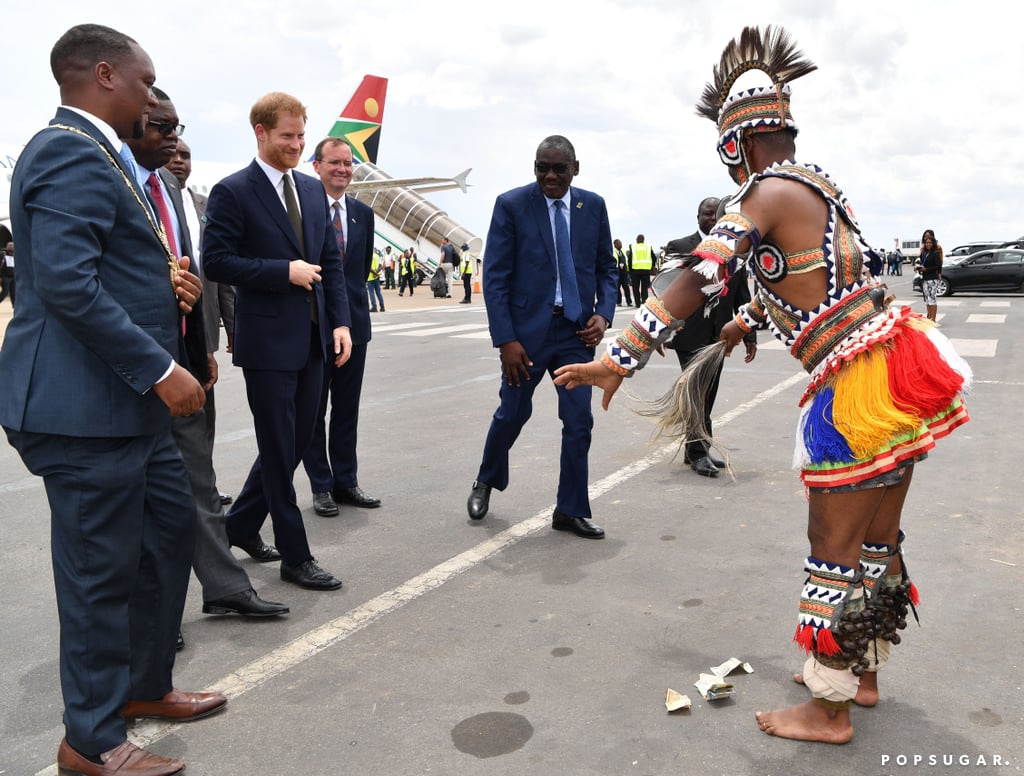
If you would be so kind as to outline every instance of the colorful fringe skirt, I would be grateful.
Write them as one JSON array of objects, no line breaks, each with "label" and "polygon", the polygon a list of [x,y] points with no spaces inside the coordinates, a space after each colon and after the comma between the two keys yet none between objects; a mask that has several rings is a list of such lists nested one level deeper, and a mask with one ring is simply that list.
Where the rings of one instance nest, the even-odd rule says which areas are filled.
[{"label": "colorful fringe skirt", "polygon": [[908,306],[880,311],[839,343],[813,368],[810,385],[802,398],[793,467],[801,469],[804,486],[814,489],[848,488],[876,478],[923,457],[942,438],[970,419],[960,395],[969,387],[972,377],[970,368],[931,321],[913,313]]}]

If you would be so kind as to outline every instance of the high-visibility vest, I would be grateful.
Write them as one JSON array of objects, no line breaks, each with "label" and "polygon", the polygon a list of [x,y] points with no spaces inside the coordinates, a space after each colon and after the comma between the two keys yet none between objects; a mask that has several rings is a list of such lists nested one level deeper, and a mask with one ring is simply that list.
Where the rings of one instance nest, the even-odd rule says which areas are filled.
[{"label": "high-visibility vest", "polygon": [[632,269],[651,269],[652,265],[652,252],[650,246],[644,243],[630,245],[632,260]]},{"label": "high-visibility vest", "polygon": [[462,253],[462,259],[460,265],[460,275],[473,274],[473,268],[472,257],[468,250]]},{"label": "high-visibility vest", "polygon": [[372,258],[370,271],[367,278],[368,282],[379,278],[380,262],[380,254],[374,253]]}]

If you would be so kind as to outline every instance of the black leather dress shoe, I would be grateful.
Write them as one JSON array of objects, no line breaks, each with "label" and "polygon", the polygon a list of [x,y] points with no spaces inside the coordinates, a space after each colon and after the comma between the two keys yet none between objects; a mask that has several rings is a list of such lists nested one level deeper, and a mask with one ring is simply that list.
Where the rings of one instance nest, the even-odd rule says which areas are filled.
[{"label": "black leather dress shoe", "polygon": [[474,481],[467,503],[467,509],[469,517],[474,520],[482,520],[486,515],[489,508],[489,499],[492,488],[485,483],[478,481]]},{"label": "black leather dress shoe", "polygon": [[314,558],[293,567],[280,564],[280,576],[283,581],[290,582],[304,588],[314,590],[334,590],[342,587],[342,581],[320,567]]},{"label": "black leather dress shoe", "polygon": [[719,471],[718,467],[714,464],[709,456],[705,456],[691,463],[691,468],[700,475],[707,477],[717,477]]},{"label": "black leather dress shoe", "polygon": [[233,501],[233,497],[229,494],[219,492],[219,499],[222,506],[230,505]]},{"label": "black leather dress shoe", "polygon": [[683,463],[689,465],[702,458],[706,457],[710,460],[712,464],[720,469],[726,467],[725,461],[714,457],[709,453],[705,455],[698,455],[692,458],[688,453],[684,453]]},{"label": "black leather dress shoe", "polygon": [[370,496],[363,491],[358,485],[350,488],[341,488],[333,490],[333,495],[336,502],[342,503],[365,508],[378,508],[381,504],[381,500]]},{"label": "black leather dress shoe", "polygon": [[598,539],[604,538],[605,532],[602,528],[586,518],[570,516],[555,510],[553,514],[552,528],[555,530],[566,531],[570,531],[583,538]]},{"label": "black leather dress shoe", "polygon": [[330,492],[313,493],[313,505],[315,513],[321,516],[328,517],[337,516],[339,512],[337,505]]},{"label": "black leather dress shoe", "polygon": [[185,642],[182,633],[179,631],[177,635],[176,644],[176,651],[179,651],[185,648]]},{"label": "black leather dress shoe", "polygon": [[247,553],[250,557],[259,562],[268,562],[280,560],[281,556],[276,548],[263,542],[258,533],[252,537],[243,537],[228,532],[227,536],[230,546],[238,547]]},{"label": "black leather dress shoe", "polygon": [[233,594],[211,601],[203,601],[202,612],[206,614],[237,614],[249,617],[264,617],[288,614],[290,610],[286,605],[261,599],[253,589],[249,588],[248,590]]}]

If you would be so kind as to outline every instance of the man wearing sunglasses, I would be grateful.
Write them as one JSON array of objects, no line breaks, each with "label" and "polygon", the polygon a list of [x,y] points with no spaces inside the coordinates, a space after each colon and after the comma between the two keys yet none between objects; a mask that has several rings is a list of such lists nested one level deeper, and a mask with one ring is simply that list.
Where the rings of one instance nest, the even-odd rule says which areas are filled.
[{"label": "man wearing sunglasses", "polygon": [[[573,146],[566,138],[557,135],[546,138],[537,149],[534,166],[537,181],[498,196],[487,237],[483,281],[492,344],[500,350],[501,369],[500,404],[493,417],[485,443],[482,462],[466,506],[471,519],[480,520],[487,514],[491,489],[505,490],[509,480],[509,452],[532,411],[532,394],[545,373],[583,358],[591,358],[613,318],[618,277],[605,202],[601,196],[569,185],[580,170]],[[592,523],[588,491],[588,458],[593,422],[590,391],[570,391],[557,387],[559,414],[563,424],[559,483],[552,527],[586,538],[603,539],[604,530]]]}]

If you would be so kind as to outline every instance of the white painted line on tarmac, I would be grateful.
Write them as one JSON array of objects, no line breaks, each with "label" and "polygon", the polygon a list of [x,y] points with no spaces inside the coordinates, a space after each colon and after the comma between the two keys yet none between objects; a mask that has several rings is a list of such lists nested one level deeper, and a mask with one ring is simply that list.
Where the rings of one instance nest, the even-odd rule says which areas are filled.
[{"label": "white painted line on tarmac", "polygon": [[1005,323],[1006,319],[1006,314],[992,314],[974,313],[969,315],[966,320],[967,323]]},{"label": "white painted line on tarmac", "polygon": [[[236,698],[355,634],[392,612],[440,587],[460,574],[471,569],[529,536],[549,526],[554,506],[549,507],[417,576],[234,671],[203,691],[220,691],[231,699]],[[594,500],[677,452],[678,443],[672,442],[588,486],[589,497]],[[808,379],[802,370],[714,420],[714,427],[720,428],[791,387]],[[150,720],[134,724],[129,731],[129,737],[136,745],[145,748],[190,723],[170,723],[157,720]],[[38,772],[34,776],[57,776],[56,764]]]},{"label": "white painted line on tarmac", "polygon": [[467,324],[462,324],[409,331],[399,332],[394,336],[403,336],[422,337],[447,334],[462,331],[477,330],[486,325],[482,323],[471,323]]},{"label": "white painted line on tarmac", "polygon": [[434,326],[436,322],[424,322],[397,323],[391,324],[372,324],[371,333],[386,333],[401,330],[430,326]]},{"label": "white painted line on tarmac", "polygon": [[964,358],[971,357],[995,357],[998,340],[994,339],[964,339],[950,338],[950,341],[959,355]]}]

